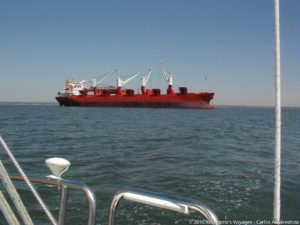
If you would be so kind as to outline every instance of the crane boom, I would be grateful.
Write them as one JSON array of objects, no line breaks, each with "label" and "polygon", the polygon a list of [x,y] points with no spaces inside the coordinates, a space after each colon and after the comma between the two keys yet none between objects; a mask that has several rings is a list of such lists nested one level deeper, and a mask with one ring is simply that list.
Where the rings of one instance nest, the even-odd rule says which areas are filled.
[{"label": "crane boom", "polygon": [[107,78],[117,71],[117,68],[114,68],[112,71],[107,74],[101,79],[97,81],[98,80],[94,79],[92,81],[92,86],[95,87],[97,86]]},{"label": "crane boom", "polygon": [[117,68],[114,69],[105,76],[100,80],[97,82],[97,85],[104,81],[104,80],[110,76],[117,71]]},{"label": "crane boom", "polygon": [[142,86],[146,86],[147,83],[149,79],[152,72],[152,68],[150,68],[147,73],[143,76],[142,77]]},{"label": "crane boom", "polygon": [[119,76],[118,79],[118,85],[117,83],[118,87],[121,87],[127,83],[134,78],[140,74],[140,72],[139,72],[137,73],[136,73],[132,76],[126,80],[124,82]]},{"label": "crane boom", "polygon": [[163,73],[169,86],[172,86],[173,84],[173,78],[172,74],[169,73],[166,69],[163,64],[163,62],[160,62],[160,66]]}]

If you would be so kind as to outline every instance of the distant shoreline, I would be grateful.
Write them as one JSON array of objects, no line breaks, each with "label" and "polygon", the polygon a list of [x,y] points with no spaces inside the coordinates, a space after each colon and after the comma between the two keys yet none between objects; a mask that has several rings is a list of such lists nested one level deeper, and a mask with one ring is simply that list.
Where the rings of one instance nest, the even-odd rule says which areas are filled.
[{"label": "distant shoreline", "polygon": [[35,102],[19,101],[0,101],[0,105],[57,105],[57,103],[55,102]]}]

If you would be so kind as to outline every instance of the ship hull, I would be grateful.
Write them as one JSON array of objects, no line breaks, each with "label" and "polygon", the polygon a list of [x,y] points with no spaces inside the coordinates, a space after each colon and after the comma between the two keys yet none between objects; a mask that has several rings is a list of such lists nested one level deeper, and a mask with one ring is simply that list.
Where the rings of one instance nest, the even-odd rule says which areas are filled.
[{"label": "ship hull", "polygon": [[61,106],[71,106],[94,107],[125,107],[148,108],[178,108],[201,109],[212,109],[215,107],[209,103],[213,97],[214,93],[208,93],[198,93],[182,95],[171,95],[149,96],[144,95],[122,96],[72,96],[60,96],[55,98]]}]

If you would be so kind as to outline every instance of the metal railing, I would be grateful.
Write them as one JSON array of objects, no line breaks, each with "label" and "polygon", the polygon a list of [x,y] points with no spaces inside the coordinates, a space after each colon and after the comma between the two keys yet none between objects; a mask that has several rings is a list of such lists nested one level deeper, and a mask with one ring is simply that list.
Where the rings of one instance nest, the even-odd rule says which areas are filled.
[{"label": "metal railing", "polygon": [[219,220],[216,214],[207,206],[202,202],[184,198],[177,196],[169,195],[158,193],[137,189],[128,189],[118,193],[114,196],[110,207],[108,221],[108,225],[114,225],[115,221],[118,203],[119,203],[121,199],[125,199],[129,201],[140,203],[177,212],[187,215],[189,215],[191,211],[195,211],[199,213],[205,217],[209,222],[209,224],[217,225],[219,224]]},{"label": "metal railing", "polygon": [[[88,211],[88,225],[94,225],[96,216],[96,199],[94,194],[88,186],[82,182],[66,180],[60,178],[52,175],[45,178],[28,178],[4,141],[0,135],[0,143],[17,169],[21,176],[11,176],[9,177],[0,159],[0,178],[2,175],[2,180],[1,180],[8,191],[16,189],[10,180],[24,181],[27,185],[53,225],[64,225],[67,200],[68,188],[76,189],[84,192],[88,201],[89,210]],[[124,191],[119,192],[114,196],[110,207],[108,221],[108,225],[114,225],[116,216],[117,206],[121,199],[126,199],[126,200],[156,207],[166,209],[188,215],[193,211],[198,212],[208,220],[210,224],[219,225],[219,220],[215,213],[207,206],[202,202],[171,195],[157,193],[139,189],[129,189]],[[55,186],[59,187],[61,191],[58,222],[54,217],[37,192],[31,183],[36,183]],[[16,193],[11,193],[11,196],[20,213],[24,222],[29,225],[33,224],[23,204],[16,191]],[[16,218],[0,190],[0,207],[4,210],[10,224],[16,224],[17,219]]]},{"label": "metal railing", "polygon": [[[64,223],[66,203],[67,203],[67,188],[71,188],[83,191],[88,199],[89,210],[88,217],[88,225],[95,225],[96,205],[96,199],[94,194],[87,185],[81,182],[65,180],[57,177],[57,179],[50,176],[46,178],[28,178],[11,151],[4,141],[0,135],[0,143],[5,151],[9,158],[12,162],[21,176],[13,176],[9,177],[5,169],[0,160],[0,179],[2,175],[2,180],[14,203],[17,207],[19,213],[22,219],[25,224],[33,224],[29,215],[26,209],[23,205],[22,201],[19,197],[17,192],[14,186],[11,181],[11,179],[14,180],[24,181],[27,185],[30,190],[50,221],[54,225],[63,225]],[[60,207],[59,212],[58,221],[57,221],[36,190],[31,183],[37,183],[58,186],[61,188]],[[10,214],[11,210],[6,206],[6,213],[7,217]],[[0,203],[5,203],[4,199]],[[13,217],[11,214],[10,216],[12,219]],[[15,190],[13,193],[11,190]]]},{"label": "metal railing", "polygon": [[[88,201],[88,207],[89,205],[88,214],[88,225],[93,225],[95,224],[96,212],[96,198],[92,190],[85,184],[81,182],[61,179],[59,181],[50,177],[51,178],[29,178],[29,179],[32,183],[36,183],[50,185],[59,186],[61,189],[60,206],[59,210],[58,223],[60,225],[64,225],[65,212],[68,188],[70,188],[82,191],[85,195]],[[20,181],[24,181],[24,179],[20,176],[11,176],[11,179],[14,180]]]}]

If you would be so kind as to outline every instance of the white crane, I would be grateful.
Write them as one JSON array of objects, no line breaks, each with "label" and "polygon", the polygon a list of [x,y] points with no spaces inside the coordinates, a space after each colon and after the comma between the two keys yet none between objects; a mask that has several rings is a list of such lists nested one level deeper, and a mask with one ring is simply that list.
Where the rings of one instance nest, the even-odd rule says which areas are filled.
[{"label": "white crane", "polygon": [[168,84],[167,93],[168,95],[172,95],[175,94],[175,93],[172,87],[173,85],[173,78],[172,74],[169,73],[164,66],[162,60],[160,63],[161,69],[163,73],[164,74]]},{"label": "white crane", "polygon": [[94,79],[92,81],[92,87],[96,87],[97,86],[101,83],[107,78],[117,71],[117,68],[114,69],[106,75],[101,79],[97,81],[98,80]]},{"label": "white crane", "polygon": [[140,74],[140,72],[136,73],[132,76],[131,77],[124,81],[119,77],[118,76],[118,80],[117,84],[118,88],[120,88],[134,78]]},{"label": "white crane", "polygon": [[144,96],[145,93],[145,87],[149,79],[152,72],[152,69],[150,68],[147,73],[143,76],[142,77],[142,82],[141,91]]},{"label": "white crane", "polygon": [[172,86],[173,84],[173,78],[172,74],[169,73],[164,66],[162,61],[161,60],[160,65],[161,69],[164,75],[169,86]]},{"label": "white crane", "polygon": [[152,68],[150,68],[147,73],[143,76],[142,77],[142,86],[145,87],[149,79],[152,72]]}]

